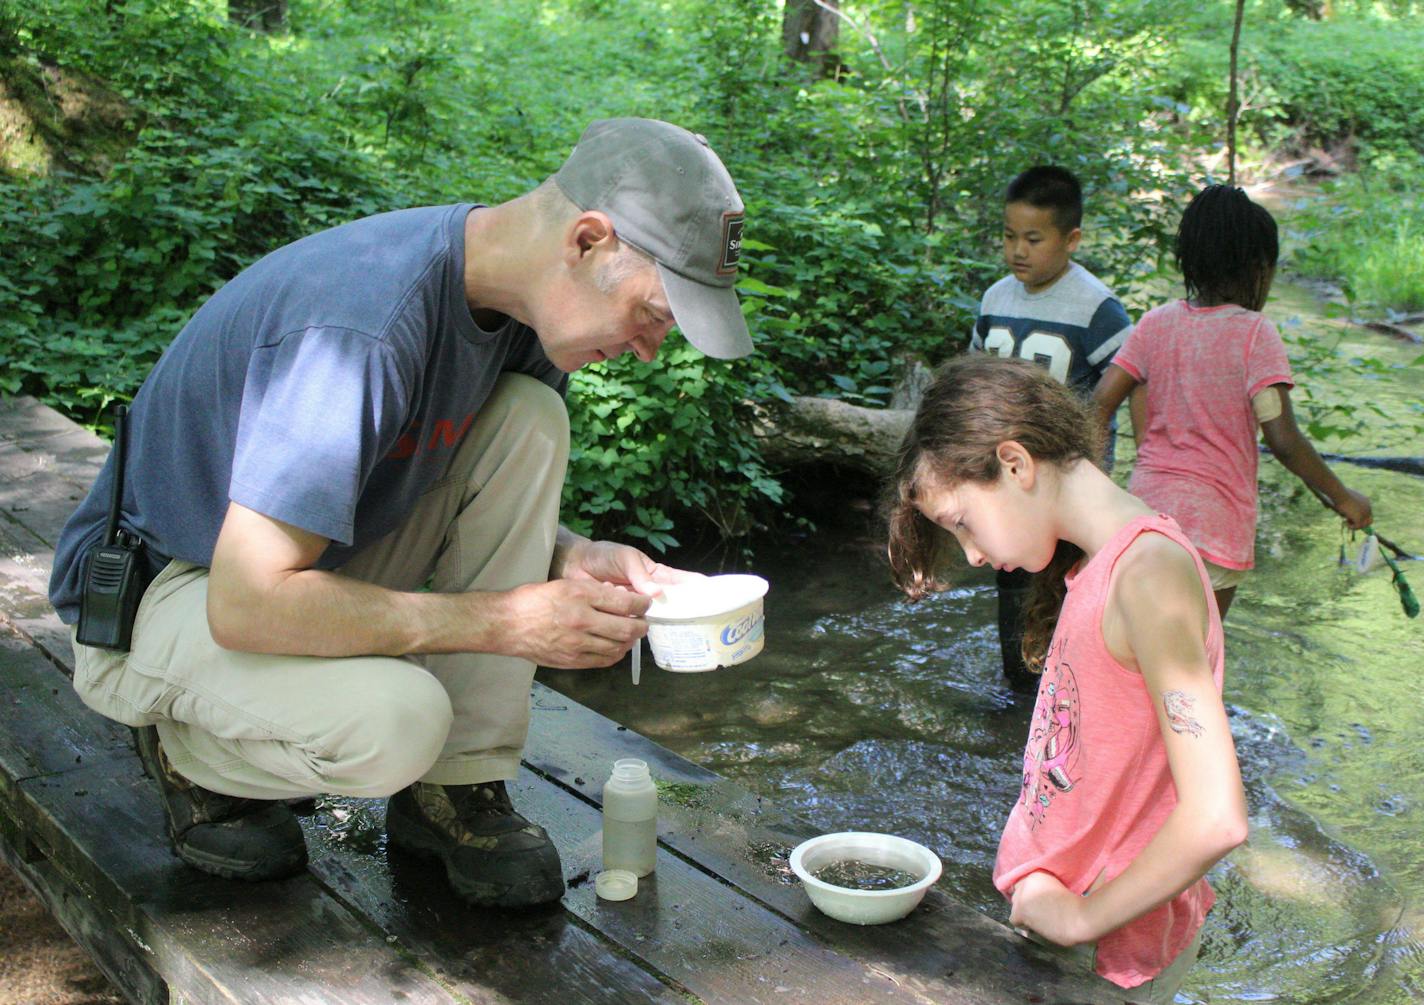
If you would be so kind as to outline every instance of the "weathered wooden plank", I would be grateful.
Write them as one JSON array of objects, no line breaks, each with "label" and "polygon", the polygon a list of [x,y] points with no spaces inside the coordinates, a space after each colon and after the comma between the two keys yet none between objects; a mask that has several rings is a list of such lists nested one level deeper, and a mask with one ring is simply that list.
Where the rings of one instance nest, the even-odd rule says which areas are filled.
[{"label": "weathered wooden plank", "polygon": [[0,627],[0,787],[36,776],[73,770],[101,759],[133,756],[129,730],[86,709],[73,693],[71,683],[57,668],[14,632]]},{"label": "weathered wooden plank", "polygon": [[108,444],[32,398],[0,398],[0,513],[27,529],[52,549],[63,525],[88,490],[109,451]]},{"label": "weathered wooden plank", "polygon": [[54,546],[62,526],[87,491],[109,451],[108,444],[31,398],[0,399],[0,619],[11,622],[55,658],[67,664],[71,659],[68,630],[49,607],[47,594]]},{"label": "weathered wooden plank", "polygon": [[74,888],[62,873],[20,833],[4,813],[0,813],[0,857],[10,866],[77,944],[82,947],[114,986],[131,1002],[143,1005],[161,1005],[170,1001],[170,993],[166,983],[152,968],[148,955],[115,928],[110,917]]},{"label": "weathered wooden plank", "polygon": [[62,527],[98,473],[109,448],[102,440],[31,398],[0,399],[0,617],[13,623],[59,660],[69,659],[68,632],[49,606],[47,596],[54,544]]},{"label": "weathered wooden plank", "polygon": [[991,919],[932,890],[911,917],[891,925],[863,927],[843,924],[821,915],[790,876],[784,862],[794,844],[811,832],[780,814],[773,805],[536,682],[529,740],[524,757],[528,765],[582,794],[594,804],[601,803],[601,788],[613,759],[630,755],[647,760],[658,780],[680,782],[674,798],[660,798],[659,841],[824,939],[829,946],[887,974],[900,985],[937,1002],[982,1005],[1017,1003],[1027,1000],[1101,1002],[1122,1001],[1121,992],[1108,982],[1065,974],[1055,957]]},{"label": "weathered wooden plank", "polygon": [[168,847],[157,791],[141,771],[123,730],[84,708],[61,674],[9,632],[0,637],[0,813],[6,818],[7,857],[21,863],[32,884],[49,890],[54,906],[83,901],[90,909],[69,918],[71,932],[96,959],[116,961],[116,982],[126,990],[152,988],[143,973],[155,973],[186,1000],[233,1002],[325,1001],[333,993],[340,1001],[383,1003],[396,999],[443,1004],[460,1000],[401,954],[306,875],[281,883],[248,885],[207,877],[183,865]]},{"label": "weathered wooden plank", "polygon": [[601,813],[583,800],[571,799],[561,787],[536,776],[514,786],[514,797],[523,812],[546,827],[558,846],[571,881],[563,901],[566,908],[627,951],[707,1002],[767,1003],[926,1003],[932,1000],[909,991],[875,969],[831,950],[764,906],[664,849],[659,849],[656,873],[641,880],[637,897],[622,903],[598,901],[592,880],[601,867]]},{"label": "weathered wooden plank", "polygon": [[116,760],[19,783],[17,796],[0,806],[63,876],[76,895],[92,903],[107,923],[184,1001],[236,1003],[350,1002],[356,1005],[397,1001],[449,1005],[462,1000],[376,933],[305,874],[282,882],[247,884],[210,878],[182,864],[167,846],[158,798],[134,759],[126,763]]},{"label": "weathered wooden plank", "polygon": [[[385,855],[358,854],[347,839],[351,830],[309,825],[316,874],[350,906],[370,914],[375,924],[409,951],[423,957],[428,971],[443,972],[459,996],[475,1002],[683,1002],[687,1001],[559,912],[531,918],[505,912],[474,912],[455,901],[441,877],[417,898],[395,888]],[[122,762],[122,772],[136,775],[128,730],[84,709],[59,671],[15,634],[0,631],[0,791],[19,801],[18,783],[26,779],[80,771],[72,793],[88,792],[83,767],[105,760]],[[83,916],[66,927],[95,957],[125,961],[124,970],[153,970],[146,953],[124,956],[133,944],[115,935],[100,913],[98,921]],[[135,798],[158,804],[152,788],[135,778]],[[154,852],[160,873],[173,865],[165,845]],[[44,852],[33,855],[47,872],[55,871]],[[65,898],[58,895],[45,900],[58,910]],[[384,804],[377,801],[363,801],[379,814]],[[162,819],[152,813],[152,828],[159,828]],[[182,906],[176,898],[167,897],[175,911]],[[132,893],[115,889],[114,899]]]},{"label": "weathered wooden plank", "polygon": [[67,665],[73,661],[68,628],[61,623],[48,601],[48,577],[54,555],[46,548],[35,550],[16,536],[21,529],[0,515],[0,623],[9,623],[18,628],[45,650]]},{"label": "weathered wooden plank", "polygon": [[317,812],[304,820],[313,872],[330,891],[360,912],[471,1001],[519,1005],[621,1005],[644,1002],[689,1004],[691,997],[665,985],[641,967],[619,955],[562,910],[502,911],[473,909],[454,897],[441,868],[386,848],[384,830],[385,800],[320,799]]}]

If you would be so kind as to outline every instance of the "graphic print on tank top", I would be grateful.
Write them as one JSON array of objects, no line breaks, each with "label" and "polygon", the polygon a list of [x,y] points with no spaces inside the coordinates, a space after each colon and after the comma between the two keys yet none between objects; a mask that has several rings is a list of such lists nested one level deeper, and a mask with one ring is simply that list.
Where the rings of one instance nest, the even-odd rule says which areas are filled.
[{"label": "graphic print on tank top", "polygon": [[1081,751],[1079,746],[1080,700],[1075,678],[1070,664],[1051,651],[1046,660],[1045,679],[1041,685],[1025,757],[1022,784],[1022,799],[1034,829],[1043,822],[1054,799],[1061,793],[1071,791],[1081,779],[1076,771]]}]

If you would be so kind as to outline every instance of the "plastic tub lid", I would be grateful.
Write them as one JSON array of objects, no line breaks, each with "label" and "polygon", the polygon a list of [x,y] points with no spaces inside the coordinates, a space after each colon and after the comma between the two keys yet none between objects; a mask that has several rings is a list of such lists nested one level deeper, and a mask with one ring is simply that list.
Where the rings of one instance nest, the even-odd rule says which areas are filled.
[{"label": "plastic tub lid", "polygon": [[763,577],[747,574],[727,574],[710,577],[701,577],[664,587],[662,595],[652,600],[646,615],[649,621],[659,622],[692,621],[713,618],[742,607],[759,599],[767,593],[769,584]]},{"label": "plastic tub lid", "polygon": [[599,873],[595,879],[595,890],[598,898],[611,901],[621,901],[630,899],[636,894],[638,886],[638,877],[633,871],[619,869],[610,869]]}]

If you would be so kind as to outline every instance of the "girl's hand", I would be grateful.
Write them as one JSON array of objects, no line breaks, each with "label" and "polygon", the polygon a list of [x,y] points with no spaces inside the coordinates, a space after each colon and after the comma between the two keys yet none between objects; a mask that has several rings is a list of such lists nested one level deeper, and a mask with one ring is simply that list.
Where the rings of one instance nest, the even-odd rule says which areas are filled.
[{"label": "girl's hand", "polygon": [[1087,940],[1082,934],[1085,907],[1084,898],[1074,894],[1055,877],[1045,872],[1036,871],[1021,879],[1012,892],[1010,921],[1012,925],[1027,929],[1049,941],[1062,946],[1071,946]]},{"label": "girl's hand", "polygon": [[1361,530],[1372,523],[1372,507],[1368,497],[1356,491],[1346,488],[1344,498],[1331,504],[1331,508],[1335,509],[1345,520],[1348,525],[1355,530]]}]

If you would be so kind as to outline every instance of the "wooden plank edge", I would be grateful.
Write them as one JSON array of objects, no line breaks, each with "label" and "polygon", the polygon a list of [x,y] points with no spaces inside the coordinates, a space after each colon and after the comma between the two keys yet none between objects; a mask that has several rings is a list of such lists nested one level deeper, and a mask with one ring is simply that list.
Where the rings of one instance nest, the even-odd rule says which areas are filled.
[{"label": "wooden plank edge", "polygon": [[119,931],[110,918],[32,843],[4,811],[0,810],[0,855],[73,940],[128,1001],[137,1005],[160,1005],[171,1000],[168,985],[153,968],[147,955],[127,933]]},{"label": "wooden plank edge", "polygon": [[[341,959],[344,969],[326,972],[331,977],[353,979],[341,1000],[362,1003],[400,999],[413,1005],[476,1005],[382,937],[366,920],[321,890],[307,875],[267,885],[218,880],[181,864],[172,854],[162,830],[162,812],[147,780],[140,777],[136,756],[127,768],[117,759],[60,776],[39,777],[9,790],[0,811],[29,842],[28,858],[44,858],[63,879],[65,885],[96,908],[104,928],[120,933],[168,985],[173,999],[238,1004],[310,1000],[313,987],[322,987],[323,972],[310,970],[304,959],[286,959],[287,969],[317,983],[283,985],[266,950],[242,919],[278,917],[287,912],[321,937],[316,945],[290,944],[282,952],[314,953],[316,959]],[[246,967],[233,953],[239,947],[266,963]],[[55,797],[76,787],[72,795],[84,798],[85,805],[66,805]],[[229,947],[214,956],[215,946]]]}]

